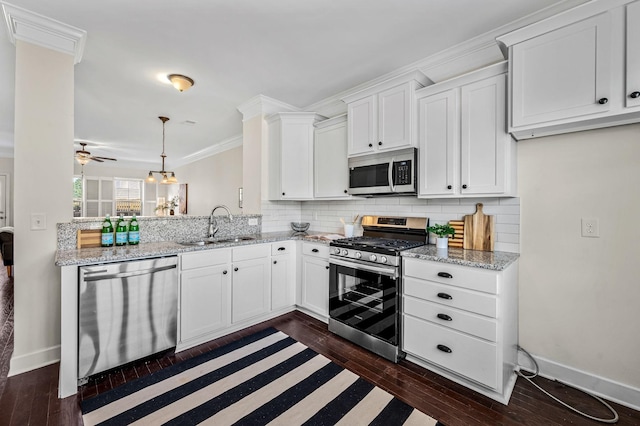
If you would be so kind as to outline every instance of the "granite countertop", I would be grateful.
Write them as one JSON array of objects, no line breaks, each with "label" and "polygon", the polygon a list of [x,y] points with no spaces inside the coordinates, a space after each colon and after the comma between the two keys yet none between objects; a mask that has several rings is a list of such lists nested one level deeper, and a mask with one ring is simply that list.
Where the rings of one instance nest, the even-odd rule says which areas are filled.
[{"label": "granite countertop", "polygon": [[326,234],[313,232],[299,233],[287,231],[248,235],[254,239],[235,242],[217,242],[200,246],[184,245],[179,242],[170,241],[147,243],[142,243],[138,245],[115,246],[106,248],[102,247],[65,250],[56,250],[55,266],[83,265],[139,259],[175,255],[188,252],[266,243],[291,240],[303,240],[328,245],[330,241],[322,237]]},{"label": "granite countertop", "polygon": [[435,245],[426,245],[411,249],[402,252],[403,257],[413,258],[472,267],[500,271],[505,269],[519,258],[519,254],[510,252],[467,250],[459,248],[449,248],[444,252],[437,249]]}]

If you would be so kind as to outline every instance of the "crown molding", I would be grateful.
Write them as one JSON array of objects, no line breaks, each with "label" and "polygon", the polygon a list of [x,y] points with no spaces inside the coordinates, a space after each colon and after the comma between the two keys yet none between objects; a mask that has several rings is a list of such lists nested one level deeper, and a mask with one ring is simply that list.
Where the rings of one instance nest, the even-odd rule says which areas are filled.
[{"label": "crown molding", "polygon": [[188,155],[172,162],[171,167],[175,169],[220,153],[243,145],[243,135],[237,135],[235,136],[224,140],[209,147]]},{"label": "crown molding", "polygon": [[236,108],[243,114],[243,121],[248,120],[258,115],[266,116],[278,112],[296,112],[301,111],[301,109],[286,103],[260,94],[250,99]]},{"label": "crown molding", "polygon": [[86,31],[80,29],[13,5],[2,2],[2,8],[8,30],[9,39],[14,46],[17,40],[25,41],[45,48],[72,55],[76,64],[81,61],[87,36]]}]

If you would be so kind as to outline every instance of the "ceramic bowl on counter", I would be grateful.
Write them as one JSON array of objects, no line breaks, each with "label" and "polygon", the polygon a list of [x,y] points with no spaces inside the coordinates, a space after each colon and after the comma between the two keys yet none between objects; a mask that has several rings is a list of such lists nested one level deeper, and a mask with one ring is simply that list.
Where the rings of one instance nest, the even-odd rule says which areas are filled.
[{"label": "ceramic bowl on counter", "polygon": [[310,223],[306,222],[291,222],[291,227],[294,231],[299,232],[303,232],[307,231],[310,226]]}]

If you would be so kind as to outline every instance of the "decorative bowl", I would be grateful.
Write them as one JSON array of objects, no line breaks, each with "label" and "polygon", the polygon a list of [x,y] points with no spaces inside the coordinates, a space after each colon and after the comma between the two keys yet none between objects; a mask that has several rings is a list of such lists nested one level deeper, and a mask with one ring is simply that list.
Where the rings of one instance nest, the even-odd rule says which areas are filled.
[{"label": "decorative bowl", "polygon": [[305,222],[291,222],[291,227],[294,231],[299,232],[305,232],[309,228],[310,224],[311,223]]}]

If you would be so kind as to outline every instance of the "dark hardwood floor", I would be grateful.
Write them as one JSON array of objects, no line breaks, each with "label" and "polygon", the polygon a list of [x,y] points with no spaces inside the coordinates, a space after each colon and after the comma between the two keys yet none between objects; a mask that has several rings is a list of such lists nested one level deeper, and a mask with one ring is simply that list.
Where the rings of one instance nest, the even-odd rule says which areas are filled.
[{"label": "dark hardwood floor", "polygon": [[[267,327],[275,327],[340,365],[367,379],[448,426],[461,425],[594,425],[599,423],[581,417],[563,408],[545,396],[523,379],[519,378],[508,406],[503,405],[408,362],[391,363],[328,332],[325,324],[299,312],[290,313],[177,354],[168,353],[161,357],[132,364],[96,378],[81,388],[79,394],[61,400],[57,398],[58,363],[6,379],[13,345],[13,281],[0,273],[0,382],[0,425],[83,425],[78,401],[104,392],[123,383],[154,372]],[[609,417],[610,413],[591,398],[559,383],[537,378],[539,384],[578,408],[595,416]],[[640,412],[612,403],[620,416],[619,425],[640,425]]]}]

